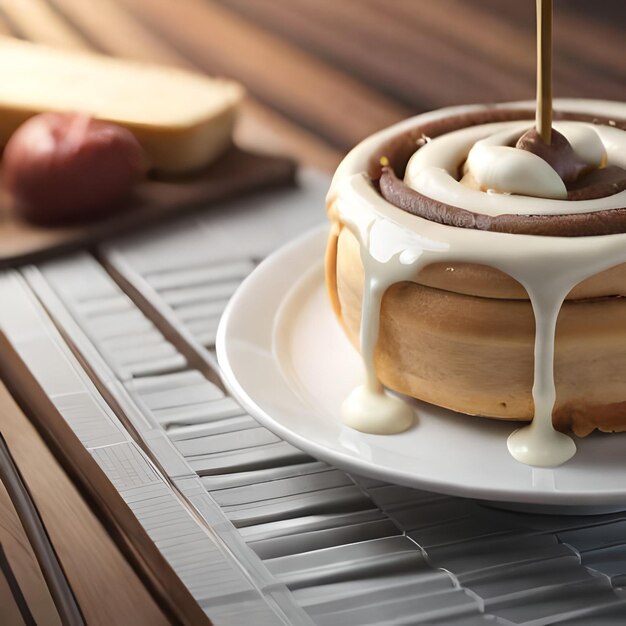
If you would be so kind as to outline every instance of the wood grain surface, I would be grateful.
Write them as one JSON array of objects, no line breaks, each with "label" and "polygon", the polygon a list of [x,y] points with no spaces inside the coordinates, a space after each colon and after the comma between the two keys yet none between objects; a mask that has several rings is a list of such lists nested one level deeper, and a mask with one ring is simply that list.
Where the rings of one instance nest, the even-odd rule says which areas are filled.
[{"label": "wood grain surface", "polygon": [[[195,68],[208,73],[232,76],[245,84],[250,93],[238,131],[238,140],[246,146],[290,154],[304,163],[332,171],[344,152],[370,133],[408,115],[443,106],[469,102],[499,101],[534,97],[535,45],[534,2],[507,0],[201,0],[0,0],[0,33],[69,48],[87,48],[113,55]],[[626,3],[622,0],[554,0],[554,92],[556,97],[587,97],[626,100]]]},{"label": "wood grain surface", "polygon": [[40,626],[61,626],[62,622],[57,612],[38,564],[34,553],[11,501],[3,485],[0,483],[0,562],[1,566],[0,581],[0,624],[10,625],[27,623],[28,618],[24,614],[15,598],[15,588],[23,599],[33,621]]},{"label": "wood grain surface", "polygon": [[[43,520],[48,534],[88,624],[168,624],[167,620],[138,580],[129,566],[36,432],[4,387],[0,384],[1,429]],[[22,578],[25,591],[32,596],[36,593],[37,569],[26,548],[23,555],[18,554],[12,561],[16,569],[31,568],[33,579]],[[19,532],[14,522],[12,528],[6,520],[3,524],[3,533]],[[104,597],[115,598],[115,602],[102,603]]]},{"label": "wood grain surface", "polygon": [[[64,420],[4,335],[0,332],[0,431],[28,492],[86,624],[97,625],[127,624],[153,626],[177,624],[184,626],[210,626],[210,621],[174,572],[115,488]],[[1,523],[3,530],[0,534],[11,532],[11,527]],[[1,473],[8,492],[4,464]],[[11,498],[16,508],[18,500]],[[114,597],[114,602],[102,601]]]}]

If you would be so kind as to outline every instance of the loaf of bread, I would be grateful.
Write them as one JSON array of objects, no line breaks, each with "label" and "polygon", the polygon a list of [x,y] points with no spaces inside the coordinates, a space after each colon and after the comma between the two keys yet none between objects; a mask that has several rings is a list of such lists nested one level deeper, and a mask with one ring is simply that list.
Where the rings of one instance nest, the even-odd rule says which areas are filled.
[{"label": "loaf of bread", "polygon": [[235,81],[212,78],[179,69],[115,59],[94,54],[63,51],[0,36],[0,145],[4,145],[19,125],[32,115],[45,111],[75,111],[88,113],[99,119],[113,122],[131,130],[145,150],[150,166],[161,171],[174,173],[198,170],[209,164],[230,144],[236,112],[244,91]]}]

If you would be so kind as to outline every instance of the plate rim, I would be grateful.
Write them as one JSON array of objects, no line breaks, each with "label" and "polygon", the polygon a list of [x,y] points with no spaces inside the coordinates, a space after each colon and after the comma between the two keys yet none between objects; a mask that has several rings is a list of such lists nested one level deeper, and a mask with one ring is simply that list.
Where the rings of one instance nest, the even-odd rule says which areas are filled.
[{"label": "plate rim", "polygon": [[[585,506],[620,505],[626,504],[626,488],[621,491],[614,490],[577,492],[567,491],[535,492],[526,488],[513,490],[506,494],[498,487],[478,486],[426,478],[394,467],[384,467],[341,451],[327,448],[323,445],[304,437],[275,419],[256,403],[239,381],[229,356],[228,337],[234,311],[238,308],[240,302],[245,299],[250,285],[256,283],[261,270],[279,263],[282,258],[305,245],[328,236],[329,224],[321,224],[296,237],[266,257],[243,281],[227,305],[220,321],[216,337],[216,352],[222,383],[248,413],[258,420],[260,424],[281,438],[314,457],[349,472],[395,484],[442,494],[494,502],[580,507]],[[289,292],[284,292],[282,303]],[[559,468],[548,468],[557,472]]]}]

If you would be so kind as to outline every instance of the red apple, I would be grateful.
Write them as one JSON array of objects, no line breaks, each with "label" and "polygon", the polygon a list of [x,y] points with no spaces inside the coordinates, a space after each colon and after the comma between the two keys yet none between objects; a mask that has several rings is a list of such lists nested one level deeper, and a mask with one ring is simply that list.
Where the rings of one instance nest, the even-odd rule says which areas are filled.
[{"label": "red apple", "polygon": [[45,224],[58,224],[92,220],[121,209],[133,186],[145,174],[145,161],[141,146],[130,131],[115,124],[96,120],[85,114],[48,112],[31,117],[16,130],[9,140],[4,151],[2,169],[3,184],[13,198],[15,209],[25,218],[33,222]]}]

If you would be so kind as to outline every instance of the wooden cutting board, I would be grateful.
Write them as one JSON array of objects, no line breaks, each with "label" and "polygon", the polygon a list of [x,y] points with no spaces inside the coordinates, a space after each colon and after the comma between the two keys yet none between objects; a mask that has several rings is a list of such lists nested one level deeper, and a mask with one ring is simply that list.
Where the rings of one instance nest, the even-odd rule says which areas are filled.
[{"label": "wooden cutting board", "polygon": [[293,183],[296,165],[289,159],[246,152],[236,147],[232,148],[204,172],[190,176],[167,179],[147,179],[138,186],[132,198],[111,217],[80,225],[60,227],[46,227],[34,225],[22,220],[11,210],[8,197],[0,191],[0,268],[9,267],[42,260],[64,252],[92,246],[112,236],[140,229],[167,219],[171,219],[194,210],[203,209],[227,199],[263,188]]}]

